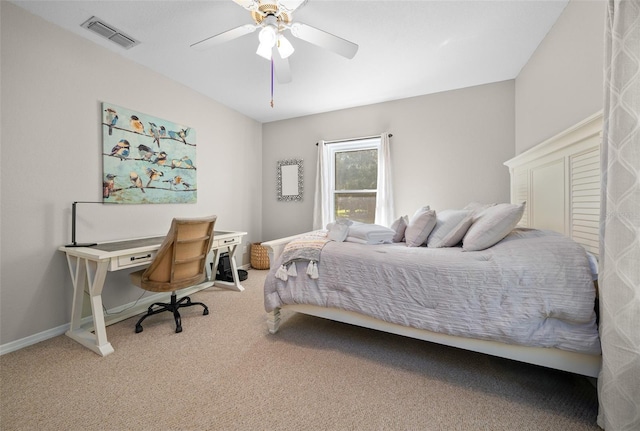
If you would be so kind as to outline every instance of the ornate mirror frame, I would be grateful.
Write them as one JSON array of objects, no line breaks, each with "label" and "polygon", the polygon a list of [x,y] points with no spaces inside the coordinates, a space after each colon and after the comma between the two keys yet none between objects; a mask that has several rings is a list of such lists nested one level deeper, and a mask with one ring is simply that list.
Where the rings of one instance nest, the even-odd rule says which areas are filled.
[{"label": "ornate mirror frame", "polygon": [[288,160],[282,160],[277,162],[277,196],[279,201],[301,201],[303,197],[303,159],[290,159]]}]

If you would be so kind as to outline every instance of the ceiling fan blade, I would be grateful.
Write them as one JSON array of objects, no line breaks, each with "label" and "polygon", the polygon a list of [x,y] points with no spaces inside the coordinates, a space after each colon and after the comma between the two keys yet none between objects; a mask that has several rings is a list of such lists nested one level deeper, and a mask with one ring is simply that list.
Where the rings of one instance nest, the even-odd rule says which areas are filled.
[{"label": "ceiling fan blade", "polygon": [[349,59],[352,59],[358,51],[358,45],[354,43],[313,27],[302,23],[296,22],[291,25],[291,32],[293,36],[318,46],[329,50]]},{"label": "ceiling fan blade", "polygon": [[190,45],[190,47],[199,50],[204,50],[209,48],[235,39],[248,34],[252,33],[256,30],[257,26],[248,24],[241,26],[210,37],[203,40]]},{"label": "ceiling fan blade", "polygon": [[272,50],[272,55],[274,70],[278,83],[283,84],[288,83],[292,81],[292,77],[289,63],[288,58],[282,58],[276,46],[274,46]]},{"label": "ceiling fan blade", "polygon": [[308,0],[279,0],[278,2],[281,9],[289,14],[293,12],[297,9],[303,6],[307,3]]},{"label": "ceiling fan blade", "polygon": [[235,3],[248,10],[257,10],[259,5],[259,1],[257,0],[233,0]]}]

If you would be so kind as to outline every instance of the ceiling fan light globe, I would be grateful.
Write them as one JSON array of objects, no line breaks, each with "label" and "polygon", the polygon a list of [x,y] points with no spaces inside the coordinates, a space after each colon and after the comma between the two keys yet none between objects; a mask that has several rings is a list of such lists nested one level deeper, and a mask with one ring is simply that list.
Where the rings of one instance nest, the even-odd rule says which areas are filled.
[{"label": "ceiling fan light globe", "polygon": [[274,46],[277,40],[277,29],[273,26],[267,25],[260,31],[259,36],[259,40],[261,45],[268,45],[270,48]]},{"label": "ceiling fan light globe", "polygon": [[282,59],[288,58],[295,50],[291,43],[282,35],[278,35],[278,51]]},{"label": "ceiling fan light globe", "polygon": [[256,54],[268,60],[271,60],[272,52],[272,46],[268,46],[270,45],[264,43],[260,43],[256,52]]}]

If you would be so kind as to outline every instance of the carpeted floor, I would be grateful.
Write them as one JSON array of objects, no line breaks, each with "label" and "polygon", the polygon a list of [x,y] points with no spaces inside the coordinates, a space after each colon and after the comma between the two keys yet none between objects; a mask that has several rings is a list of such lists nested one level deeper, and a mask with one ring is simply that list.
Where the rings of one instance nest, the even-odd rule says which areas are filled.
[{"label": "carpeted floor", "polygon": [[183,333],[175,334],[171,315],[167,313],[147,319],[143,332],[135,335],[133,318],[108,327],[106,333],[116,352],[102,358],[63,335],[0,357],[0,430],[21,430],[510,430],[599,430],[596,424],[597,404],[596,389],[587,378],[302,315],[285,313],[279,333],[268,334],[262,299],[262,284],[267,271],[250,270],[242,294],[214,287],[191,296],[208,304],[211,314],[205,317],[195,308],[183,311]]}]

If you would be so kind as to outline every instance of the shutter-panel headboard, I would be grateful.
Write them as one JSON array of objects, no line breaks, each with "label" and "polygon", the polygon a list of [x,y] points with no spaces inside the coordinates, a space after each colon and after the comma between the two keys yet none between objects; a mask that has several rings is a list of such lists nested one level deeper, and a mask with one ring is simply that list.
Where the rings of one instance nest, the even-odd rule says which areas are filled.
[{"label": "shutter-panel headboard", "polygon": [[563,132],[504,163],[510,169],[511,185],[511,203],[527,202],[525,212],[518,226],[555,230],[568,236],[584,246],[586,250],[597,256],[599,245],[600,189],[600,149],[602,126],[602,112],[591,116]]},{"label": "shutter-panel headboard", "polygon": [[600,188],[600,152],[598,147],[591,150],[571,157],[571,215],[571,237],[584,246],[591,253],[598,255],[599,247]]}]

